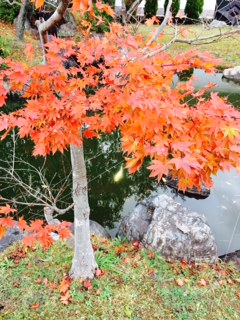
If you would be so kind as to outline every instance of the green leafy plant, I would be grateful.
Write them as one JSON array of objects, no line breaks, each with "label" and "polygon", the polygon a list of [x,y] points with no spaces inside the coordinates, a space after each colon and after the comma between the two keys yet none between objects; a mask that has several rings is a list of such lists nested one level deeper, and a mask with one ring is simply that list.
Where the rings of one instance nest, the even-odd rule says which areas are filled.
[{"label": "green leafy plant", "polygon": [[17,16],[20,8],[20,4],[19,6],[7,4],[9,3],[2,1],[0,3],[0,20],[13,24],[14,20]]}]

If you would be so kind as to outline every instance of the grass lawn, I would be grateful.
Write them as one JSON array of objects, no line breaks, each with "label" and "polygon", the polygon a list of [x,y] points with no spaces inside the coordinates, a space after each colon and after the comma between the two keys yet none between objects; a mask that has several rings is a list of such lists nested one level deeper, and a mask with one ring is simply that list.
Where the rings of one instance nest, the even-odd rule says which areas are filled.
[{"label": "grass lawn", "polygon": [[0,257],[0,319],[19,320],[34,320],[59,319],[63,320],[80,319],[111,319],[115,320],[128,319],[136,320],[145,319],[179,319],[214,320],[219,319],[240,320],[240,273],[233,266],[222,263],[212,266],[206,264],[198,265],[182,263],[168,263],[160,255],[149,252],[141,248],[138,243],[126,243],[117,239],[112,242],[94,237],[93,240],[96,257],[100,270],[98,275],[92,282],[76,281],[72,282],[67,276],[71,263],[72,253],[66,244],[59,241],[48,251],[44,252],[39,248],[27,251],[18,244],[7,250]]},{"label": "grass lawn", "polygon": [[[196,45],[192,45],[181,43],[175,43],[166,51],[175,56],[175,55],[194,49],[202,52],[204,51],[208,51],[214,54],[219,58],[223,59],[220,68],[223,69],[229,67],[240,65],[240,32],[234,36],[224,39],[220,39],[216,41],[209,44]],[[187,38],[204,37],[213,35],[219,33],[219,29],[204,29],[202,25],[184,25],[180,27],[183,34],[186,34]],[[173,38],[174,32],[173,28],[168,26],[165,30],[165,37],[159,40],[163,42],[163,43],[167,43]],[[156,26],[150,27],[144,26],[146,25],[141,25],[138,31],[142,34],[147,38],[152,31],[156,28]],[[231,27],[223,28],[222,32],[230,31],[235,29]],[[181,35],[178,39],[184,39]]]}]

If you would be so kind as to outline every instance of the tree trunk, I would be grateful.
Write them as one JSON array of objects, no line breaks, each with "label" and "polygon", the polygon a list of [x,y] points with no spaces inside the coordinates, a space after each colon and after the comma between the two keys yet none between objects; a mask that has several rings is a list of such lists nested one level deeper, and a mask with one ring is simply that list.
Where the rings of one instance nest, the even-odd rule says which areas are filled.
[{"label": "tree trunk", "polygon": [[74,216],[74,255],[70,272],[70,277],[74,279],[81,279],[79,278],[88,279],[93,279],[97,265],[95,259],[93,250],[90,239],[90,229],[89,220],[90,210],[88,200],[87,179],[85,162],[84,157],[83,144],[79,147],[71,145],[71,161],[72,165],[73,187]]},{"label": "tree trunk", "polygon": [[27,16],[27,7],[29,3],[29,0],[23,0],[22,4],[21,5],[19,13],[17,19],[16,32],[16,36],[17,40],[22,41],[24,40],[24,36],[25,24]]}]

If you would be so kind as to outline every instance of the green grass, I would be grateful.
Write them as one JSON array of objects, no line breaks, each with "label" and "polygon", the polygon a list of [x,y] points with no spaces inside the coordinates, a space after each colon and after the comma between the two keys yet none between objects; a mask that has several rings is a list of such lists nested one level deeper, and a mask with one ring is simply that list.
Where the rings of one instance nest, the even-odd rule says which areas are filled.
[{"label": "green grass", "polygon": [[[207,51],[212,53],[223,60],[220,65],[220,69],[240,65],[240,33],[225,39],[218,39],[217,41],[207,44],[195,45],[191,45],[183,43],[175,43],[166,51],[175,56],[181,53],[194,49],[200,51],[200,52]],[[204,26],[200,25],[184,25],[180,27],[183,35],[185,33],[187,38],[190,39],[197,37],[204,37],[213,35],[219,33],[219,29],[207,29],[202,27]],[[159,40],[164,44],[169,42],[173,37],[175,31],[171,26],[167,26],[164,32],[165,36]],[[146,39],[149,35],[157,26],[148,27],[144,25],[141,25],[138,32],[141,33]],[[222,32],[226,32],[235,29],[231,27],[228,27],[221,30]],[[181,35],[177,37],[180,39],[184,39]]]},{"label": "green grass", "polygon": [[[150,254],[145,250],[126,242],[122,243],[118,240],[110,242],[94,238],[93,242],[99,267],[105,272],[102,276],[91,281],[92,289],[88,291],[83,281],[69,281],[67,274],[71,264],[72,252],[64,242],[58,242],[45,253],[40,248],[26,253],[20,244],[13,246],[0,256],[0,319],[19,320],[35,319],[39,320],[52,319],[70,320],[75,319],[130,319],[134,320],[147,319],[193,319],[200,320],[223,319],[236,320],[240,318],[240,301],[239,297],[240,287],[240,273],[233,266],[221,263],[214,266],[202,265],[187,265],[179,263],[168,263],[164,258],[157,254]],[[64,305],[64,294],[60,292],[60,284],[64,279],[69,282],[67,305]],[[201,287],[198,282],[203,278],[206,282],[206,286]],[[177,284],[177,280],[183,280],[183,287]]]}]

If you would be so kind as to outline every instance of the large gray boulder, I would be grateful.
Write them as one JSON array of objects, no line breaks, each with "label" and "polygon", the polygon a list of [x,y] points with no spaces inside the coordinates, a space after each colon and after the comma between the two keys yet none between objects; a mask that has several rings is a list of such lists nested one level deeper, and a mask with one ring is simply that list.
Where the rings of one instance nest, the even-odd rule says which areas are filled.
[{"label": "large gray boulder", "polygon": [[240,81],[240,66],[237,66],[233,68],[225,69],[223,72],[223,76],[228,79],[238,81]]},{"label": "large gray boulder", "polygon": [[130,241],[134,240],[138,240],[148,249],[159,252],[169,260],[183,260],[189,261],[215,263],[218,259],[216,242],[209,226],[204,216],[195,212],[192,212],[166,195],[157,195],[150,197],[136,206],[133,212],[128,216],[124,217],[120,225],[118,235],[121,237],[127,237]]}]

